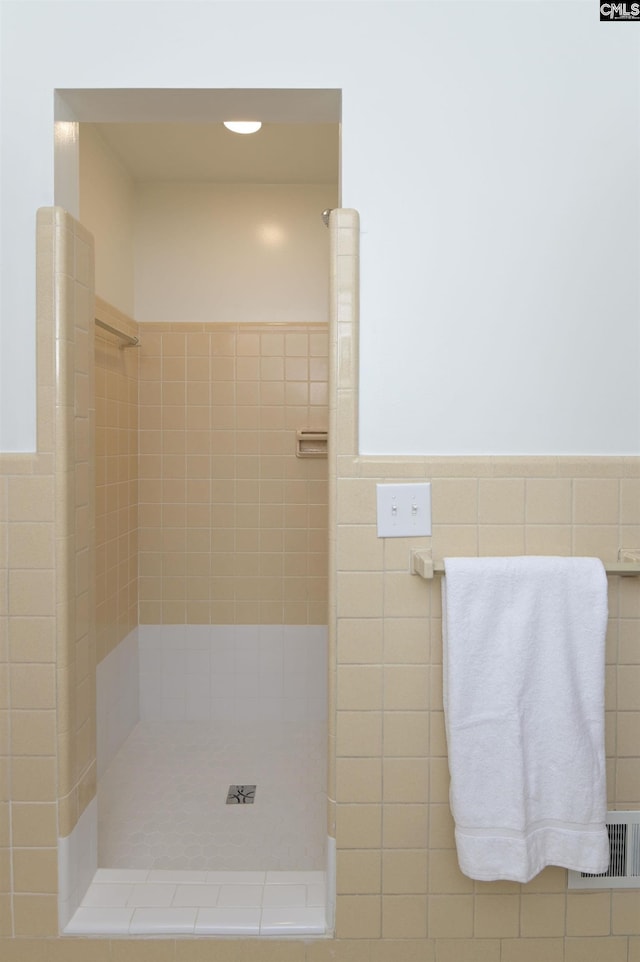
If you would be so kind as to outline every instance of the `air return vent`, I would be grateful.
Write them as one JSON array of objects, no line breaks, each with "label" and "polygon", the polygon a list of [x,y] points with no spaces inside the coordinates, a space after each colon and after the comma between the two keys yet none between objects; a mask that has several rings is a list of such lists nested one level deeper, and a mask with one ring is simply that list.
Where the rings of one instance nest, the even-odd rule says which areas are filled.
[{"label": "air return vent", "polygon": [[610,863],[606,872],[598,874],[581,873],[569,870],[568,875],[568,885],[569,889],[582,888],[640,888],[640,811],[616,811],[607,813],[606,824],[609,837]]}]

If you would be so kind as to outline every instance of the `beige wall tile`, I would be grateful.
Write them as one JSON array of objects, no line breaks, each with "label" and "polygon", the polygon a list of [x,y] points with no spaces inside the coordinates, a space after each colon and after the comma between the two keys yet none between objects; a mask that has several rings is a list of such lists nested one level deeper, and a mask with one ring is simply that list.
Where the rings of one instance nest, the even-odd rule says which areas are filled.
[{"label": "beige wall tile", "polygon": [[12,900],[10,894],[0,894],[0,937],[9,948],[10,955],[13,943],[7,941],[13,935]]},{"label": "beige wall tile", "polygon": [[370,943],[370,962],[394,962],[401,958],[406,962],[435,962],[435,944],[433,940],[415,939],[385,939]]},{"label": "beige wall tile", "polygon": [[453,849],[455,843],[454,838],[454,823],[449,804],[440,804],[436,803],[430,805],[429,844],[429,849]]},{"label": "beige wall tile", "polygon": [[15,757],[12,764],[12,797],[13,801],[38,802],[53,802],[56,798],[56,772],[55,759],[47,757]]},{"label": "beige wall tile", "polygon": [[377,850],[357,850],[343,849],[337,853],[336,878],[336,889],[338,894],[379,894],[381,890],[381,853]]},{"label": "beige wall tile", "polygon": [[432,480],[432,518],[433,524],[450,524],[454,525],[469,524],[476,524],[478,516],[478,483],[476,479],[437,478]]},{"label": "beige wall tile", "polygon": [[55,609],[55,596],[53,571],[47,570],[36,570],[14,569],[9,573],[9,580],[8,611],[11,616],[49,616],[53,614]]},{"label": "beige wall tile", "polygon": [[353,570],[381,570],[383,563],[383,540],[377,537],[376,528],[372,525],[351,525],[342,527],[336,560],[338,569],[342,571]]},{"label": "beige wall tile", "polygon": [[53,665],[31,664],[19,664],[12,667],[10,684],[11,690],[12,706],[16,709],[52,709],[56,707],[56,673]]},{"label": "beige wall tile", "polygon": [[570,479],[544,478],[526,478],[526,520],[529,525],[567,525],[571,523],[572,517],[572,485]]},{"label": "beige wall tile", "polygon": [[572,552],[572,531],[570,526],[554,525],[536,525],[527,527],[525,534],[525,549],[527,555],[539,555],[544,556],[549,555],[570,556]]},{"label": "beige wall tile", "polygon": [[593,524],[598,525],[617,524],[619,520],[620,501],[619,494],[619,484],[618,480],[582,479],[577,478],[573,483],[574,499],[574,520],[576,524]]},{"label": "beige wall tile", "polygon": [[432,551],[434,560],[449,557],[474,557],[478,555],[478,525],[458,525],[448,524],[440,526],[434,525],[432,537]]},{"label": "beige wall tile", "polygon": [[575,526],[573,530],[574,536],[573,553],[578,556],[591,556],[598,557],[605,561],[616,560],[618,550],[618,530],[617,525],[590,525]]},{"label": "beige wall tile", "polygon": [[408,893],[421,894],[427,892],[427,878],[428,854],[426,850],[391,850],[387,849],[382,852],[382,892],[388,894],[399,894]]},{"label": "beige wall tile", "polygon": [[618,804],[624,803],[625,807],[635,808],[640,795],[640,758],[618,758],[616,765],[615,797]]},{"label": "beige wall tile", "polygon": [[382,790],[381,769],[382,767],[380,758],[336,758],[336,801],[344,803],[380,803]]},{"label": "beige wall tile", "polygon": [[627,938],[598,938],[594,937],[588,938],[580,938],[566,938],[565,943],[565,962],[626,962],[627,956]]},{"label": "beige wall tile", "polygon": [[428,903],[428,927],[429,935],[436,939],[471,939],[473,934],[474,900],[472,895],[451,895],[430,895]]},{"label": "beige wall tile", "polygon": [[[406,570],[402,572],[387,572],[384,577],[384,612],[387,617],[395,617],[402,616],[420,618],[426,618],[428,614],[430,596],[422,579],[418,577],[407,576]],[[408,566],[408,556],[406,556],[406,562]]]},{"label": "beige wall tile", "polygon": [[478,483],[478,521],[481,525],[492,524],[498,525],[511,524],[522,524],[525,519],[525,482],[521,479],[480,479]]},{"label": "beige wall tile", "polygon": [[624,479],[620,481],[620,523],[626,525],[636,525],[640,524],[640,480],[636,479]]},{"label": "beige wall tile", "polygon": [[451,849],[430,850],[429,867],[429,892],[433,894],[466,894],[474,891],[474,883],[460,871],[455,850]]},{"label": "beige wall tile", "polygon": [[54,563],[53,529],[50,523],[46,522],[35,523],[17,522],[8,526],[8,561],[10,566],[16,568],[52,568]]},{"label": "beige wall tile", "polygon": [[515,556],[524,554],[525,548],[525,527],[514,524],[508,525],[481,525],[478,532],[478,540],[479,554],[487,556]]},{"label": "beige wall tile", "polygon": [[56,936],[58,932],[58,914],[57,899],[56,895],[30,894],[15,894],[13,901],[14,923],[14,933],[17,938],[35,938],[47,936]]},{"label": "beige wall tile", "polygon": [[640,665],[624,665],[617,668],[617,707],[619,711],[636,712],[640,711]]},{"label": "beige wall tile", "polygon": [[9,478],[8,489],[8,520],[28,522],[54,521],[54,490],[53,477],[34,477]]},{"label": "beige wall tile", "polygon": [[344,617],[358,618],[366,616],[381,617],[383,613],[383,578],[381,574],[375,573],[347,572],[339,572],[337,578],[337,603]]},{"label": "beige wall tile", "polygon": [[432,758],[430,761],[430,793],[431,803],[449,803],[449,795],[450,777],[446,758]]},{"label": "beige wall tile", "polygon": [[425,938],[427,933],[427,898],[423,895],[405,895],[385,895],[382,900],[382,939],[407,938],[416,939]]},{"label": "beige wall tile", "polygon": [[[49,942],[47,962],[111,962],[110,943],[106,940],[92,940],[67,938]],[[141,952],[141,957],[144,958],[145,953]]]},{"label": "beige wall tile", "polygon": [[382,835],[381,814],[381,806],[373,804],[358,804],[346,805],[342,804],[337,806],[336,817],[336,841],[338,848],[354,849],[380,848]]},{"label": "beige wall tile", "polygon": [[7,801],[0,801],[0,848],[8,849],[11,843],[10,803]]},{"label": "beige wall tile", "polygon": [[428,803],[428,759],[406,758],[385,758],[383,764],[383,799],[385,803],[403,802],[410,803]]},{"label": "beige wall tile", "polygon": [[434,711],[430,713],[430,754],[433,756],[446,756],[447,752],[447,747],[445,721],[445,716],[444,711]]},{"label": "beige wall tile", "polygon": [[13,844],[17,847],[54,847],[57,843],[57,814],[55,805],[50,804],[12,803],[12,836]]},{"label": "beige wall tile", "polygon": [[476,895],[475,903],[474,933],[476,937],[483,938],[513,938],[519,934],[519,916],[520,900],[518,895]]},{"label": "beige wall tile", "polygon": [[502,940],[502,951],[501,962],[539,962],[543,960],[547,962],[564,962],[564,940],[560,938],[524,938],[510,940],[506,939]]},{"label": "beige wall tile", "polygon": [[539,894],[531,895],[523,894],[521,904],[521,935],[526,938],[533,937],[551,937],[564,935],[565,927],[566,900],[563,895],[545,895]]},{"label": "beige wall tile", "polygon": [[[107,944],[111,952],[108,962],[174,962],[176,947],[176,943],[172,940],[155,940],[146,942],[139,940],[112,940]],[[202,942],[198,947],[202,948]]]},{"label": "beige wall tile", "polygon": [[345,665],[341,667],[337,682],[337,706],[339,710],[378,710],[382,708],[382,668],[378,666]]},{"label": "beige wall tile", "polygon": [[13,884],[15,892],[38,893],[57,893],[58,880],[57,875],[57,852],[55,848],[13,848]]},{"label": "beige wall tile", "polygon": [[338,664],[351,664],[355,663],[378,664],[382,662],[382,647],[383,623],[381,619],[353,619],[343,618],[337,627],[337,658]]},{"label": "beige wall tile", "polygon": [[384,670],[384,705],[386,710],[426,710],[429,706],[429,689],[430,671],[427,667],[419,666],[386,666]]},{"label": "beige wall tile", "polygon": [[384,624],[384,659],[386,664],[427,664],[430,660],[430,625],[427,618],[419,618],[403,617],[399,618],[385,617]]},{"label": "beige wall tile", "polygon": [[616,751],[619,756],[636,756],[640,737],[640,712],[620,712],[616,713]]},{"label": "beige wall tile", "polygon": [[1,871],[0,876],[0,892],[12,892],[12,878],[11,873],[12,851],[9,847],[0,848],[0,867]]},{"label": "beige wall tile", "polygon": [[336,911],[336,936],[340,939],[375,939],[380,938],[381,930],[381,896],[367,895],[342,895],[337,898]]},{"label": "beige wall tile", "polygon": [[612,901],[611,932],[615,935],[640,935],[640,891],[615,891],[611,893]]},{"label": "beige wall tile", "polygon": [[607,892],[597,893],[584,892],[576,893],[568,892],[567,899],[566,932],[567,936],[592,936],[609,935],[611,922],[611,894]]},{"label": "beige wall tile", "polygon": [[385,757],[396,756],[411,756],[424,757],[428,756],[429,734],[429,713],[422,711],[386,711],[384,715],[384,737],[383,748]]},{"label": "beige wall tile", "polygon": [[34,710],[24,711],[15,709],[12,713],[11,738],[12,752],[16,755],[27,755],[42,756],[55,754],[56,746],[55,712]]},{"label": "beige wall tile", "polygon": [[[436,950],[438,962],[501,962],[501,945],[499,940],[456,939],[438,940],[436,944]],[[507,944],[506,940],[502,944]],[[556,961],[550,959],[550,962]]]},{"label": "beige wall tile", "polygon": [[369,481],[357,479],[348,479],[341,482],[338,488],[336,511],[338,525],[369,524],[375,523],[376,513],[376,491],[375,484]]},{"label": "beige wall tile", "polygon": [[393,849],[400,849],[404,848],[417,849],[424,845],[427,837],[428,805],[412,804],[395,804],[387,803],[383,808],[383,842],[384,848]]},{"label": "beige wall tile", "polygon": [[47,962],[48,949],[52,941],[46,939],[20,938],[21,939],[4,940],[2,945],[3,953],[3,962],[16,962]]}]

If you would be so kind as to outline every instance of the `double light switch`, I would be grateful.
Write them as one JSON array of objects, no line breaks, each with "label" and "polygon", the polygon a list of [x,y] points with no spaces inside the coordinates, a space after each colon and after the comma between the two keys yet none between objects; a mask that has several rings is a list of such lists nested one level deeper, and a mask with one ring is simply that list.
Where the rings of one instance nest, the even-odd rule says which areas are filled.
[{"label": "double light switch", "polygon": [[426,482],[422,483],[377,484],[377,537],[401,537],[431,535],[431,484]]}]

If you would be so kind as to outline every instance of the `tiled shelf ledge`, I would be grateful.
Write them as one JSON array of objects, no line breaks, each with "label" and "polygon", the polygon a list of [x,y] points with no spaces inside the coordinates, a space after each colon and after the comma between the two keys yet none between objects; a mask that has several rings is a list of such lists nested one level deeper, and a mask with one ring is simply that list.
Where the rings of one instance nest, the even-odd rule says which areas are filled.
[{"label": "tiled shelf ledge", "polygon": [[260,871],[175,871],[99,869],[79,907],[64,930],[65,935],[94,936],[238,936],[245,937],[326,936],[326,872]]}]

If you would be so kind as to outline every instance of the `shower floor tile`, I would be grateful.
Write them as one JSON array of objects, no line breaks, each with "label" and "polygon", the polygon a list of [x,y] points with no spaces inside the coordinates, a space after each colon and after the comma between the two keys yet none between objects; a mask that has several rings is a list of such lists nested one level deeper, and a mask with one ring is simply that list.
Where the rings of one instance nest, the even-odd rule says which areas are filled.
[{"label": "shower floor tile", "polygon": [[[142,722],[137,725],[102,778],[98,787],[98,863],[100,868],[179,871],[312,871],[325,869],[326,819],[326,733],[324,723],[272,723]],[[231,784],[258,785],[253,805],[226,805],[227,792]]]},{"label": "shower floor tile", "polygon": [[[238,936],[283,937],[299,935],[325,938],[328,934],[325,906],[326,876],[322,871],[297,872],[295,885],[288,882],[291,872],[201,872],[202,881],[193,881],[194,872],[149,872],[142,882],[139,870],[99,870],[96,874],[80,905],[64,929],[65,935],[98,936],[152,936],[165,935],[188,936]],[[222,877],[226,884],[218,884]]]}]

